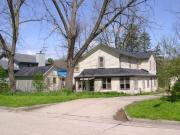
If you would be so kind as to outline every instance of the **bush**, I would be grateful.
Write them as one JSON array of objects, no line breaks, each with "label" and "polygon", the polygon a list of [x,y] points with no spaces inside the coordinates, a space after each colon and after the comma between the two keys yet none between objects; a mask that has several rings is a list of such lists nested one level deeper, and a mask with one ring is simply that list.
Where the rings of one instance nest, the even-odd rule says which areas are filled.
[{"label": "bush", "polygon": [[64,88],[60,90],[62,93],[71,94],[74,92],[70,89]]},{"label": "bush", "polygon": [[172,90],[171,93],[171,101],[173,102],[180,99],[180,78],[174,85]]},{"label": "bush", "polygon": [[42,73],[38,73],[34,75],[33,78],[33,82],[32,83],[36,90],[38,91],[42,91],[46,89],[47,87],[44,81],[44,77]]},{"label": "bush", "polygon": [[0,92],[4,92],[9,91],[9,86],[7,81],[6,80],[7,76],[7,72],[0,66]]}]

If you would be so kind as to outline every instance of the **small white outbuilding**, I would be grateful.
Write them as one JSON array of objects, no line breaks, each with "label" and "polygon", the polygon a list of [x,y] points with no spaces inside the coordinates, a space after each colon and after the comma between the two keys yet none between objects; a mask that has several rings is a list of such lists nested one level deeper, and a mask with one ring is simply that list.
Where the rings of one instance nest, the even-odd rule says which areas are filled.
[{"label": "small white outbuilding", "polygon": [[38,73],[42,73],[45,79],[44,80],[47,86],[47,90],[58,90],[62,88],[64,82],[61,81],[63,80],[59,78],[58,74],[58,70],[53,66],[43,66],[39,67],[24,67],[22,68],[15,74],[16,78],[16,88],[17,90],[26,91],[31,91],[35,90],[35,89],[33,85],[33,76]]}]

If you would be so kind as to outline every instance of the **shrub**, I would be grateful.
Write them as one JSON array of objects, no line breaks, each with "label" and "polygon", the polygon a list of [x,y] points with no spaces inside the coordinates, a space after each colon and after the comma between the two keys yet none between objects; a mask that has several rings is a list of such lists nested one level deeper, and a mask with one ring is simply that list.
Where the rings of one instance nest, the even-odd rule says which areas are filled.
[{"label": "shrub", "polygon": [[64,88],[60,90],[62,92],[68,94],[72,94],[74,92],[70,89]]},{"label": "shrub", "polygon": [[45,83],[43,74],[42,73],[38,73],[34,75],[33,78],[33,82],[32,83],[36,90],[38,91],[42,91],[46,89],[47,87]]},{"label": "shrub", "polygon": [[171,93],[171,101],[173,102],[180,99],[180,78],[174,85],[172,90]]},{"label": "shrub", "polygon": [[7,79],[7,73],[0,65],[0,92],[2,92],[9,91],[9,87],[8,83],[6,79]]}]

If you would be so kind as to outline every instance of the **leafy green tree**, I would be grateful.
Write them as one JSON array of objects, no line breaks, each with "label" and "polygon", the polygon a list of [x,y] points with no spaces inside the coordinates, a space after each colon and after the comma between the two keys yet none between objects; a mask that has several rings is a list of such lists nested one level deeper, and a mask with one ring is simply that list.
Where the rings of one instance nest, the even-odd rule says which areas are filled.
[{"label": "leafy green tree", "polygon": [[42,73],[36,73],[33,77],[33,83],[32,81],[33,85],[37,91],[42,91],[46,89],[47,87],[45,83],[44,77]]},{"label": "leafy green tree", "polygon": [[145,52],[149,50],[150,48],[150,43],[151,45],[150,40],[150,35],[146,32],[145,31],[141,33],[140,32],[139,43],[138,49]]},{"label": "leafy green tree", "polygon": [[7,76],[7,72],[1,67],[3,66],[0,66],[0,80],[4,80]]},{"label": "leafy green tree", "polygon": [[180,80],[178,80],[174,85],[172,90],[171,93],[171,97],[170,97],[172,102],[173,102],[180,99]]},{"label": "leafy green tree", "polygon": [[127,32],[124,33],[121,40],[119,44],[121,49],[123,48],[124,49],[132,52],[136,52],[143,51],[143,52],[148,51],[151,47],[150,39],[150,35],[146,32],[144,31],[142,32],[140,27],[134,24],[130,24],[128,28]]},{"label": "leafy green tree", "polygon": [[139,33],[139,29],[137,25],[133,24],[132,23],[129,27],[128,31],[126,32],[128,33],[124,33],[123,38],[124,36],[123,46],[126,48],[123,48],[129,51],[134,52],[138,51],[139,41],[138,37]]},{"label": "leafy green tree", "polygon": [[1,67],[3,66],[0,66],[0,92],[9,90],[9,88],[8,84],[6,80],[7,76],[7,72]]},{"label": "leafy green tree", "polygon": [[52,58],[48,58],[48,62],[51,66],[52,65],[54,64],[54,60]]}]

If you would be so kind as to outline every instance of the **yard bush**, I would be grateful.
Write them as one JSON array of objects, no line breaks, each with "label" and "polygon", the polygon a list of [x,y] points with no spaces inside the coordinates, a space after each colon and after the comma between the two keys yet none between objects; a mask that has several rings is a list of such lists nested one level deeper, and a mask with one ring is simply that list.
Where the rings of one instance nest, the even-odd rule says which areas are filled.
[{"label": "yard bush", "polygon": [[32,83],[36,90],[38,91],[42,91],[46,89],[47,87],[44,81],[44,77],[42,73],[38,73],[34,75],[33,78],[33,82]]},{"label": "yard bush", "polygon": [[179,80],[175,83],[171,92],[171,97],[170,97],[172,102],[173,102],[180,99],[180,79],[177,79]]},{"label": "yard bush", "polygon": [[6,79],[7,79],[7,73],[0,65],[0,92],[2,92],[9,91],[9,87],[8,83]]},{"label": "yard bush", "polygon": [[70,89],[64,88],[60,90],[62,92],[68,94],[72,94],[74,92]]}]

